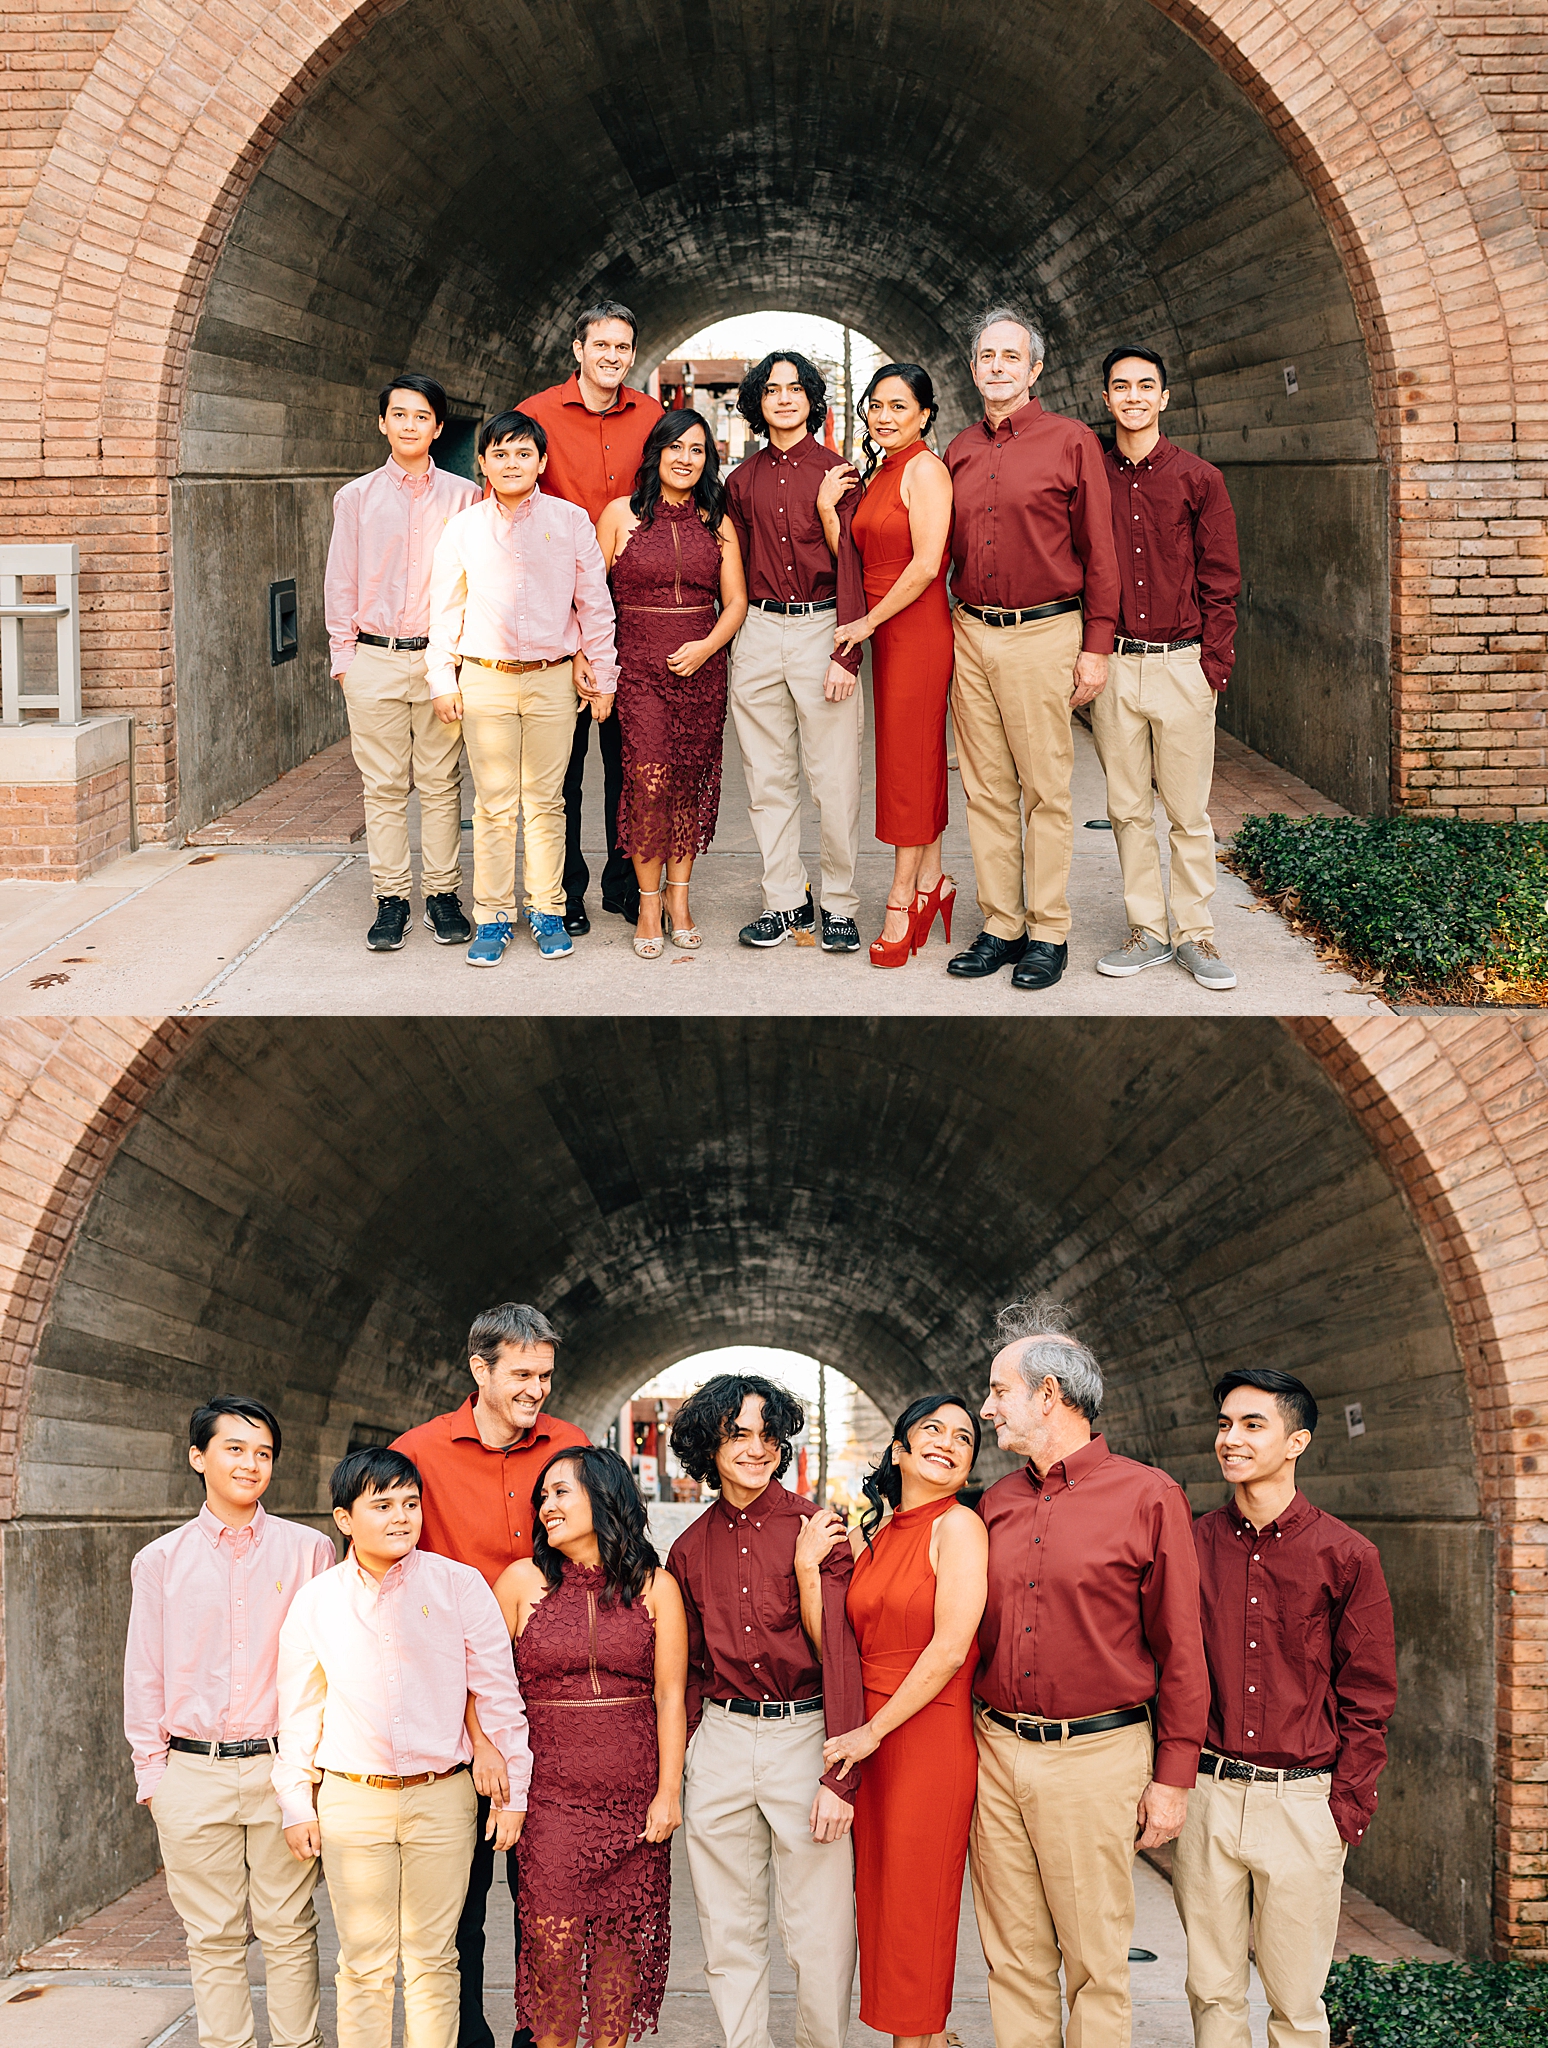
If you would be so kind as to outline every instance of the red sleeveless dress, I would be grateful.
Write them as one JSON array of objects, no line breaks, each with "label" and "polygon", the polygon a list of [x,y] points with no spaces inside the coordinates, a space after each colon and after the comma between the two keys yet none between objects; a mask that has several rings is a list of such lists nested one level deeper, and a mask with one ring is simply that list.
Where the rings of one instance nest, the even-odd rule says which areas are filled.
[{"label": "red sleeveless dress", "polygon": [[[932,1702],[887,1736],[863,1767],[853,1821],[862,2023],[882,2034],[929,2035],[944,2031],[951,2008],[963,1879],[978,1778],[971,1698],[976,1649]],[[934,1524],[957,1502],[951,1498],[894,1515],[855,1561],[846,1606],[860,1649],[868,1719],[895,1692],[933,1636],[936,1576],[928,1561]]]},{"label": "red sleeveless dress", "polygon": [[[876,837],[896,847],[929,845],[944,830],[948,815],[945,722],[954,657],[947,579],[950,551],[948,545],[935,581],[910,605],[878,627],[871,640],[876,752]],[[888,592],[914,557],[909,517],[901,496],[901,480],[908,463],[925,449],[921,440],[899,455],[888,454],[864,491],[853,520],[853,535],[862,555],[865,597],[871,606]]]}]

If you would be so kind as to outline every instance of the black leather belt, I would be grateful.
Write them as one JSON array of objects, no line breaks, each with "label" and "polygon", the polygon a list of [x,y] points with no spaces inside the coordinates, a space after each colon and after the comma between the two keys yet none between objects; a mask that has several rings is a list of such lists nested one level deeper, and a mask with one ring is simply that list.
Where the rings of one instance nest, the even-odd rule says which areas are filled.
[{"label": "black leather belt", "polygon": [[391,651],[419,652],[428,649],[429,641],[427,636],[408,638],[374,636],[366,633],[357,633],[356,638],[358,643]]},{"label": "black leather belt", "polygon": [[1051,602],[1031,608],[1011,611],[962,603],[960,608],[986,625],[995,628],[1012,627],[1027,623],[1044,620],[1081,609],[1082,600],[1079,596]]},{"label": "black leather belt", "polygon": [[209,1757],[212,1753],[219,1759],[245,1758],[263,1754],[277,1754],[277,1738],[267,1737],[215,1743],[171,1736],[168,1740],[169,1750]]},{"label": "black leather belt", "polygon": [[796,1701],[754,1701],[735,1699],[715,1703],[723,1706],[729,1713],[767,1719],[794,1717],[820,1711],[824,1704],[820,1696],[812,1699]]},{"label": "black leather belt", "polygon": [[1115,651],[1124,655],[1163,655],[1195,649],[1201,646],[1201,637],[1197,636],[1171,643],[1157,643],[1132,639],[1119,635],[1115,640]]},{"label": "black leather belt", "polygon": [[1116,1729],[1149,1720],[1150,1710],[1145,1706],[1137,1706],[1096,1716],[1067,1721],[1045,1720],[1039,1717],[1009,1715],[989,1707],[983,1708],[989,1719],[1025,1740],[1043,1743]]},{"label": "black leather belt", "polygon": [[1317,1767],[1292,1767],[1281,1769],[1263,1768],[1205,1751],[1200,1754],[1199,1773],[1225,1780],[1261,1782],[1297,1781],[1331,1774],[1331,1766]]},{"label": "black leather belt", "polygon": [[837,610],[837,597],[833,599],[800,603],[786,603],[770,600],[751,600],[752,606],[769,613],[791,616]]}]

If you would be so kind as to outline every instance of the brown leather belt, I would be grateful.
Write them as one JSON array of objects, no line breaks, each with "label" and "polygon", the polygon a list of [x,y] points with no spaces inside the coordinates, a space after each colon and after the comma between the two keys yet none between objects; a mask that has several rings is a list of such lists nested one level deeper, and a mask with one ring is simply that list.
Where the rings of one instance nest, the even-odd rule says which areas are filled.
[{"label": "brown leather belt", "polygon": [[1206,1750],[1200,1753],[1199,1773],[1227,1781],[1265,1782],[1296,1781],[1330,1774],[1333,1766],[1272,1768],[1258,1767],[1244,1761],[1222,1756]]},{"label": "brown leather belt", "polygon": [[1134,639],[1128,636],[1118,635],[1115,639],[1115,651],[1123,656],[1142,655],[1167,655],[1177,652],[1192,650],[1201,646],[1201,637],[1197,636],[1171,643],[1159,643]]},{"label": "brown leather belt", "polygon": [[1138,1706],[1090,1717],[1062,1721],[1030,1716],[1016,1716],[985,1706],[984,1711],[993,1722],[1012,1731],[1024,1740],[1043,1743],[1112,1730],[1148,1720],[1151,1712],[1147,1706]]},{"label": "brown leather belt", "polygon": [[462,1762],[443,1772],[428,1772],[410,1776],[364,1775],[328,1769],[327,1774],[341,1777],[347,1781],[366,1785],[375,1789],[400,1790],[449,1778],[471,1768],[470,1762]]},{"label": "brown leather belt", "polygon": [[568,663],[573,657],[564,656],[555,661],[520,661],[490,660],[463,654],[460,658],[462,663],[475,665],[507,674],[525,674]]}]

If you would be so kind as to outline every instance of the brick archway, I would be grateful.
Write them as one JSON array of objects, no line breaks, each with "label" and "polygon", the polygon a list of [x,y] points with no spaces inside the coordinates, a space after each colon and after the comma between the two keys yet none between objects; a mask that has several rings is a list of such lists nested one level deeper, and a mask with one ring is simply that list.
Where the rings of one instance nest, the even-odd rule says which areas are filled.
[{"label": "brick archway", "polygon": [[[1315,196],[1340,249],[1366,336],[1381,440],[1393,476],[1393,792],[1400,803],[1506,816],[1544,804],[1543,709],[1529,672],[1541,543],[1528,529],[1543,488],[1519,466],[1513,439],[1518,384],[1534,373],[1533,309],[1543,303],[1548,273],[1504,129],[1439,17],[1396,7],[1302,11],[1244,0],[1160,0],[1161,7],[1245,89]],[[83,537],[90,705],[137,713],[140,829],[153,838],[176,820],[177,749],[168,498],[187,352],[212,267],[239,202],[275,139],[313,85],[393,7],[385,0],[352,8],[330,0],[299,10],[261,0],[243,17],[187,0],[170,11],[135,3],[65,69],[69,102],[15,223],[0,298],[0,345],[7,419],[2,527],[16,534]],[[1480,631],[1480,598],[1502,613],[1503,632]],[[47,21],[29,8],[25,15],[44,48]]]}]

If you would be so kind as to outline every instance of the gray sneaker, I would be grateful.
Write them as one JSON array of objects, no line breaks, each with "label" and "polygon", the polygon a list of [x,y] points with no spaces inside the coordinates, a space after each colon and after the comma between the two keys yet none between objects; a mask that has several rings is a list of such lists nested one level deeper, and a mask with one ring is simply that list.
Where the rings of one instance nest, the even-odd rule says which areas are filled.
[{"label": "gray sneaker", "polygon": [[1131,928],[1128,940],[1123,948],[1100,958],[1096,964],[1098,973],[1115,978],[1132,976],[1150,967],[1171,961],[1174,957],[1174,948],[1168,941],[1157,938],[1143,928]]},{"label": "gray sneaker", "polygon": [[1176,947],[1176,961],[1204,988],[1217,991],[1229,990],[1237,987],[1237,976],[1221,958],[1211,940],[1202,939],[1197,941],[1182,941]]}]

